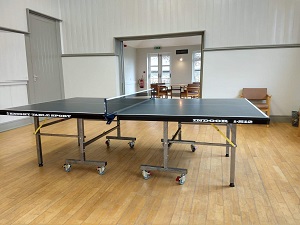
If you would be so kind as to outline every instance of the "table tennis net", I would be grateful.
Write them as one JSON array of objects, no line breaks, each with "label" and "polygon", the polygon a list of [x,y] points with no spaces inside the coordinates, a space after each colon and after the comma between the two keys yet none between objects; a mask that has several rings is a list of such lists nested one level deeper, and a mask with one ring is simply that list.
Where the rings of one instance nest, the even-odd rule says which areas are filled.
[{"label": "table tennis net", "polygon": [[151,95],[150,90],[145,90],[147,91],[143,91],[132,94],[115,97],[111,98],[104,99],[105,115],[108,122],[109,124],[119,112],[121,111],[137,105],[149,100]]}]

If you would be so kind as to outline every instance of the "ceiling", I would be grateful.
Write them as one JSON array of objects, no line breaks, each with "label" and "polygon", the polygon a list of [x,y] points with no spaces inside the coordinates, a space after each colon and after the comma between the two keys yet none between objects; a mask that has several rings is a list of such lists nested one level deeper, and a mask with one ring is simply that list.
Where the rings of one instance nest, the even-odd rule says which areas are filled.
[{"label": "ceiling", "polygon": [[126,41],[123,42],[125,46],[126,45],[135,48],[152,48],[156,46],[164,47],[177,46],[197,45],[200,45],[201,43],[201,35],[196,36],[179,37],[171,38],[151,39],[140,40]]}]

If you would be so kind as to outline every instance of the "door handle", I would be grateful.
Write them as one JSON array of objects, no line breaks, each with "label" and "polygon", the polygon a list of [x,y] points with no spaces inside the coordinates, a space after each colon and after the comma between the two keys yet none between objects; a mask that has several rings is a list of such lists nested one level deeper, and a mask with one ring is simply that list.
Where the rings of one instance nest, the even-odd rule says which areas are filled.
[{"label": "door handle", "polygon": [[38,76],[34,74],[33,77],[33,78],[36,83]]}]

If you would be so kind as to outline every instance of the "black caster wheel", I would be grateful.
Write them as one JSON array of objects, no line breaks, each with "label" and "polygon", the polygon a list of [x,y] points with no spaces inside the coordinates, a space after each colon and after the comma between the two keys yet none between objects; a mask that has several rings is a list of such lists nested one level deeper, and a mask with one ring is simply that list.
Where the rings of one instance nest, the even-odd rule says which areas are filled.
[{"label": "black caster wheel", "polygon": [[70,172],[71,170],[71,164],[64,164],[63,169],[64,167],[65,172]]},{"label": "black caster wheel", "polygon": [[132,141],[128,143],[131,149],[134,148],[135,143],[136,142]]},{"label": "black caster wheel", "polygon": [[98,167],[97,170],[99,174],[99,175],[103,175],[105,172],[105,168],[106,170],[105,166],[101,166],[103,167]]},{"label": "black caster wheel", "polygon": [[177,175],[176,182],[178,182],[178,184],[183,185],[185,182],[186,178],[185,174],[180,174],[182,175],[178,176]]},{"label": "black caster wheel", "polygon": [[149,179],[151,175],[150,171],[144,170],[143,169],[142,174],[145,180],[148,180]]},{"label": "black caster wheel", "polygon": [[193,153],[194,151],[195,153],[196,149],[195,145],[191,145],[191,149]]}]

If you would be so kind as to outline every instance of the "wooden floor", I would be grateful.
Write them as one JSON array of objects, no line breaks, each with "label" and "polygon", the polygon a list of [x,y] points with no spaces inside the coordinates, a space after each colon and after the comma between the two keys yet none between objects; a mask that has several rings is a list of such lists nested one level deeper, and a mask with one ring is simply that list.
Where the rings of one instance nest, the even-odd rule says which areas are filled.
[{"label": "wooden floor", "polygon": [[[0,133],[0,224],[165,224],[296,224],[300,224],[300,139],[297,128],[285,123],[272,123],[269,128],[263,125],[237,125],[237,154],[235,187],[229,187],[229,158],[224,157],[225,153],[224,147],[198,146],[196,152],[191,152],[189,145],[175,144],[171,147],[169,166],[188,169],[187,179],[184,185],[179,185],[174,181],[178,174],[154,171],[150,180],[143,180],[139,167],[142,164],[161,165],[162,161],[162,122],[148,122],[122,121],[122,134],[137,137],[135,148],[131,150],[126,141],[111,140],[110,149],[105,146],[105,139],[100,139],[86,148],[88,159],[109,161],[105,175],[98,175],[95,166],[73,165],[70,173],[65,172],[62,167],[66,158],[79,158],[79,153],[76,138],[42,137],[44,160],[44,167],[37,167],[35,140],[32,125],[6,132]],[[184,125],[183,130],[183,138],[201,141],[224,141],[222,136],[210,126]],[[45,128],[44,132],[76,133],[75,119]],[[110,127],[102,122],[89,121],[85,124],[87,138]],[[175,131],[177,124],[170,124],[170,131]],[[221,131],[226,127],[220,127]]]}]

